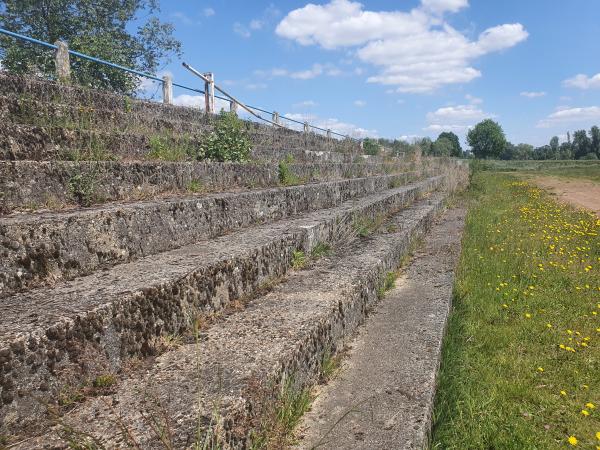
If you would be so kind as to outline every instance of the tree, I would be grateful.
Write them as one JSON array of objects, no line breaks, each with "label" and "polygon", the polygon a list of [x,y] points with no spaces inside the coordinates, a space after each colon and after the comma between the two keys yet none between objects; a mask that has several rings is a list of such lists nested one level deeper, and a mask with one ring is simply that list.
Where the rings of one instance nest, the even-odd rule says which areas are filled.
[{"label": "tree", "polygon": [[559,152],[559,158],[564,160],[568,159],[572,159],[572,153],[571,144],[568,142],[564,142],[560,145]]},{"label": "tree", "polygon": [[431,151],[433,156],[451,156],[454,149],[454,143],[449,139],[445,137],[440,137],[431,145]]},{"label": "tree", "polygon": [[369,138],[365,138],[363,141],[363,150],[364,154],[370,155],[375,156],[373,155],[377,155],[380,153],[381,147],[377,140]]},{"label": "tree", "polygon": [[430,138],[426,137],[424,137],[416,142],[416,143],[420,148],[423,156],[431,155],[433,151],[433,144]]},{"label": "tree", "polygon": [[595,153],[599,158],[600,156],[600,128],[597,126],[592,126],[590,131],[591,141],[591,151]]},{"label": "tree", "polygon": [[591,142],[585,130],[579,130],[574,132],[573,137],[573,151],[575,159],[580,159],[584,156],[591,152]]},{"label": "tree", "polygon": [[[162,61],[166,62],[171,55],[180,55],[181,44],[171,35],[174,29],[172,24],[161,22],[154,14],[160,11],[158,0],[0,0],[0,26],[19,33],[52,43],[58,40],[66,41],[71,49],[141,71],[154,73]],[[41,74],[51,78],[55,76],[53,52],[40,46],[26,43],[3,35],[0,39],[0,57],[3,67],[12,72]],[[128,94],[137,88],[139,81],[137,76],[103,65],[72,56],[71,61],[72,77],[77,83],[98,88],[107,88]],[[134,34],[129,31],[134,25],[138,26]]]},{"label": "tree", "polygon": [[443,132],[438,136],[438,140],[442,138],[448,139],[452,145],[450,156],[458,157],[462,157],[463,152],[458,136],[452,132]]},{"label": "tree", "polygon": [[496,122],[490,119],[486,119],[479,123],[472,129],[468,132],[467,139],[468,143],[471,147],[476,158],[498,158],[504,150],[507,142],[503,131],[500,125]]}]

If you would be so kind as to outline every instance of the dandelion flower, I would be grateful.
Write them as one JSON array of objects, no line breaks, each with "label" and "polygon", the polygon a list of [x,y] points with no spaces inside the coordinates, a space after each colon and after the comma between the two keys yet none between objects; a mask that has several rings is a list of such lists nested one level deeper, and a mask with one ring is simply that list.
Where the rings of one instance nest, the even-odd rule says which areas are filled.
[{"label": "dandelion flower", "polygon": [[530,313],[526,313],[525,316],[526,318],[530,319],[531,318],[531,314]]},{"label": "dandelion flower", "polygon": [[560,393],[560,395],[565,396],[567,395],[567,392],[563,390],[561,390]]},{"label": "dandelion flower", "polygon": [[589,402],[585,404],[586,407],[590,409],[595,409],[595,405],[593,403]]},{"label": "dandelion flower", "polygon": [[537,370],[537,371],[542,372],[544,372],[544,369],[542,367],[538,367]]},{"label": "dandelion flower", "polygon": [[569,444],[573,446],[576,446],[578,442],[577,438],[574,436],[569,436],[568,441]]},{"label": "dandelion flower", "polygon": [[581,411],[581,414],[584,416],[589,416],[590,413],[588,411],[584,409],[584,410]]}]

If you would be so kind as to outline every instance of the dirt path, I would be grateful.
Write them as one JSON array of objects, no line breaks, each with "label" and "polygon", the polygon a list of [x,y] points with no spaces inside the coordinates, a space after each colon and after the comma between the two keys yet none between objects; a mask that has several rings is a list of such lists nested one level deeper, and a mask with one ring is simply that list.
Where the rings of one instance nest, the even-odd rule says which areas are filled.
[{"label": "dirt path", "polygon": [[548,190],[556,195],[558,199],[593,211],[600,216],[600,184],[592,181],[573,179],[567,179],[544,176],[534,176],[529,179],[534,183],[543,188]]}]

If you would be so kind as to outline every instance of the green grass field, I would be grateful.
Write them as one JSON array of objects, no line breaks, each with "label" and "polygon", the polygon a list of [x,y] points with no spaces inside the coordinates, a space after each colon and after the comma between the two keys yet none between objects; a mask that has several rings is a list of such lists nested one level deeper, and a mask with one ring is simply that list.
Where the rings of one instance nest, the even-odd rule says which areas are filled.
[{"label": "green grass field", "polygon": [[479,170],[498,172],[519,172],[538,175],[554,176],[564,178],[578,178],[591,180],[600,182],[600,161],[575,161],[571,160],[559,161],[552,160],[540,161],[507,161],[491,160],[489,161],[481,161],[476,164]]},{"label": "green grass field", "polygon": [[558,204],[542,191],[510,175],[477,170],[468,194],[469,208],[461,258],[456,278],[454,305],[444,346],[434,418],[431,449],[509,449],[600,448],[600,236],[600,221],[595,215]]}]

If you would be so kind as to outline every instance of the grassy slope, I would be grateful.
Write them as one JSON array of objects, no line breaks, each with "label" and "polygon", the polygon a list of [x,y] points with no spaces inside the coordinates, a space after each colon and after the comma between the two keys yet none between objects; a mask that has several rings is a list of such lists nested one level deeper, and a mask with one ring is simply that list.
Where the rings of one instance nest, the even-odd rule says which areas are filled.
[{"label": "grassy slope", "polygon": [[600,429],[600,229],[600,221],[594,216],[559,205],[542,192],[509,176],[479,171],[474,177],[471,189],[472,203],[468,218],[463,250],[456,282],[454,306],[445,343],[435,412],[432,449],[546,449],[570,447],[568,439],[571,435],[578,439],[577,448],[596,448],[600,443],[596,436]]}]

